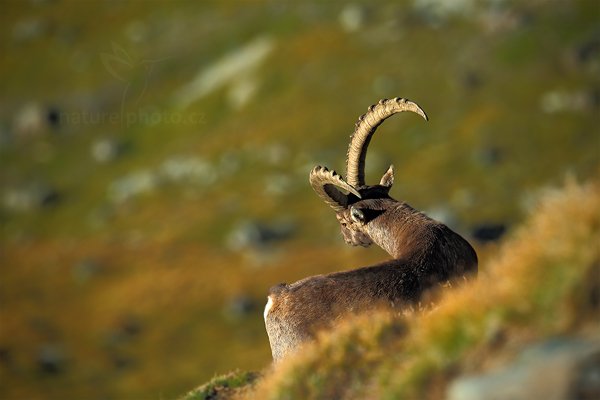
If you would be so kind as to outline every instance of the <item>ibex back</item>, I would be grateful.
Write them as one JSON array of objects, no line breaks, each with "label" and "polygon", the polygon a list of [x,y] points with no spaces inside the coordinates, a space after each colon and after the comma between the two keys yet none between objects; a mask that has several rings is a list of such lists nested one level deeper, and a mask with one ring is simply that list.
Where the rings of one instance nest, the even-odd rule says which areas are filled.
[{"label": "ibex back", "polygon": [[355,246],[369,246],[374,243],[389,253],[393,259],[383,263],[353,270],[309,277],[292,284],[280,284],[271,288],[264,314],[265,322],[273,357],[276,362],[295,350],[304,342],[312,339],[319,330],[327,328],[346,314],[367,311],[381,306],[399,309],[410,307],[418,303],[423,293],[435,284],[477,274],[477,255],[469,243],[445,225],[416,210],[406,203],[392,199],[388,194],[394,180],[393,167],[389,167],[378,185],[366,185],[364,175],[367,148],[376,129],[385,119],[398,112],[411,111],[428,118],[418,104],[399,98],[389,100],[382,100],[376,105],[369,107],[368,112],[359,118],[349,145],[347,156],[347,179],[319,165],[310,172],[310,183],[316,193],[335,210],[345,242]]}]

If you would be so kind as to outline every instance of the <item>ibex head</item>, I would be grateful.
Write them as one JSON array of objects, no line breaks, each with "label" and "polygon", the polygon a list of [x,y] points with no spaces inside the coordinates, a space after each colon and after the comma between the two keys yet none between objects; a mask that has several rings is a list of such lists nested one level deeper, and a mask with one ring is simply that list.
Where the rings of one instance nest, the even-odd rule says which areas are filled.
[{"label": "ibex head", "polygon": [[364,226],[374,217],[378,215],[378,211],[383,211],[386,207],[380,206],[378,200],[390,199],[389,193],[394,181],[394,171],[392,165],[386,171],[377,185],[366,185],[365,180],[365,161],[369,143],[378,126],[386,119],[396,113],[407,111],[411,111],[418,114],[427,120],[427,115],[416,103],[400,98],[380,100],[378,104],[369,107],[367,113],[361,116],[356,124],[347,152],[346,179],[342,178],[338,173],[321,166],[317,166],[310,172],[310,184],[318,195],[331,207],[335,210],[345,241],[349,244],[357,246],[368,246],[372,244],[373,240]]}]

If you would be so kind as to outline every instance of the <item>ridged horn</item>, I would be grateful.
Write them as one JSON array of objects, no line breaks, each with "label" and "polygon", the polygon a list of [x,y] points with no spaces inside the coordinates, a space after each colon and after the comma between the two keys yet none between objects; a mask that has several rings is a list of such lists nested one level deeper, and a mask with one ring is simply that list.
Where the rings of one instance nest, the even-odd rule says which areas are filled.
[{"label": "ridged horn", "polygon": [[[350,193],[358,198],[362,198],[357,190],[346,182],[341,176],[334,171],[330,171],[325,167],[317,166],[310,172],[309,181],[314,191],[331,207],[337,212],[347,208]],[[341,189],[349,193],[349,194],[342,193]]]},{"label": "ridged horn", "polygon": [[426,120],[429,120],[426,114],[416,103],[399,97],[392,99],[382,99],[376,104],[369,107],[367,112],[359,118],[350,142],[347,153],[347,173],[346,175],[347,183],[358,189],[365,185],[365,162],[367,150],[370,141],[378,126],[386,119],[396,113],[407,111],[411,111],[418,114]]}]

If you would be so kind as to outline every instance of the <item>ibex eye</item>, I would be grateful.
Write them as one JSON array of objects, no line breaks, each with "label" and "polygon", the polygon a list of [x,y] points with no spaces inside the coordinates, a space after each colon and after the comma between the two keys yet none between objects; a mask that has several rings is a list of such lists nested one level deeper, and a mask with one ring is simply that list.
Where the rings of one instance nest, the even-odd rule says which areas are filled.
[{"label": "ibex eye", "polygon": [[363,212],[359,209],[352,207],[351,210],[351,216],[354,222],[364,222],[365,217],[364,216]]}]

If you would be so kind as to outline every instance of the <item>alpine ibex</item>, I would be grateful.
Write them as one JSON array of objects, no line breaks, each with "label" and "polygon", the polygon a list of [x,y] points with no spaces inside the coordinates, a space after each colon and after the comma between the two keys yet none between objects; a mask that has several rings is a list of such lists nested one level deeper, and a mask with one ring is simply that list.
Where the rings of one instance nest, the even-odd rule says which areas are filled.
[{"label": "alpine ibex", "polygon": [[265,322],[273,357],[276,362],[315,336],[316,332],[327,327],[347,313],[365,311],[381,305],[400,309],[410,307],[418,303],[423,292],[435,284],[477,274],[477,255],[469,243],[445,225],[430,218],[405,203],[392,199],[389,192],[394,180],[393,165],[388,168],[378,185],[365,185],[365,162],[368,145],[376,129],[385,119],[398,112],[413,111],[427,120],[425,112],[415,103],[401,98],[389,100],[383,100],[369,108],[367,113],[359,118],[347,152],[347,176],[345,180],[335,172],[319,165],[310,172],[310,184],[318,195],[335,210],[346,244],[365,246],[375,243],[390,254],[394,259],[380,264],[347,271],[309,277],[292,284],[281,284],[271,287],[264,313]]}]

